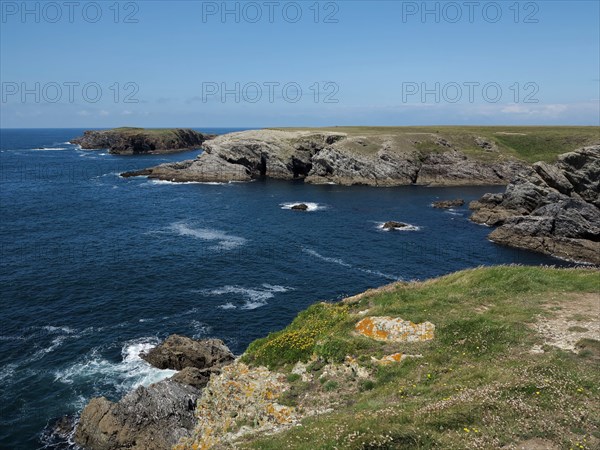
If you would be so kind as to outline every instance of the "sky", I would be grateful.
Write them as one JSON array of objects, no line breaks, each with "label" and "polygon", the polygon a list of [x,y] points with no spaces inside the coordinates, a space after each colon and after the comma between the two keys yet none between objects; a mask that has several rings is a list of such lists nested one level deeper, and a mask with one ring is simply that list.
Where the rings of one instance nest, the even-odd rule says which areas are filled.
[{"label": "sky", "polygon": [[165,1],[83,1],[29,2],[1,0],[0,27],[0,128],[84,127],[93,128],[124,126],[161,127],[251,127],[364,125],[600,125],[600,1],[443,1],[439,2],[385,1]]}]

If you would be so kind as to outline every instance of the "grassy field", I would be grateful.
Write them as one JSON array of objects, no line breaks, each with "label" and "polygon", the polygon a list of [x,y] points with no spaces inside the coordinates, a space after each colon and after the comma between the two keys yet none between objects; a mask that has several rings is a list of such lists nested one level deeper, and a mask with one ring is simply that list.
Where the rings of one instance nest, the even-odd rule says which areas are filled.
[{"label": "grassy field", "polygon": [[[435,143],[441,138],[449,141],[456,148],[473,157],[488,160],[495,160],[509,157],[531,162],[542,161],[553,162],[559,154],[571,151],[583,146],[600,143],[600,127],[560,127],[556,126],[536,127],[499,126],[491,127],[439,126],[433,127],[338,127],[305,129],[299,128],[282,128],[288,130],[304,130],[342,132],[354,137],[363,136],[368,139],[362,151],[368,152],[380,149],[377,137],[385,137],[398,148],[405,151],[419,150],[424,151],[441,151],[446,150]],[[485,151],[477,145],[476,138],[482,138],[496,146],[496,151]],[[369,146],[369,141],[376,145]]]},{"label": "grassy field", "polygon": [[[419,449],[516,448],[516,444],[534,449],[600,449],[600,341],[589,338],[590,324],[598,325],[600,309],[600,273],[596,270],[501,266],[463,271],[426,282],[400,283],[366,293],[336,304],[318,303],[305,310],[286,328],[250,345],[243,359],[251,365],[263,365],[286,374],[291,387],[279,401],[284,404],[301,408],[312,405],[334,405],[333,412],[303,419],[301,424],[278,434],[248,438],[240,444],[241,448],[272,449]],[[356,322],[367,316],[393,316],[416,322],[430,321],[436,326],[434,339],[426,342],[406,343],[379,342],[354,332]],[[326,363],[343,361],[350,355],[361,365],[373,372],[369,380],[322,375]],[[395,352],[423,356],[387,365],[375,364],[371,357],[380,358]],[[296,361],[309,361],[308,369],[314,376],[314,381],[306,382],[290,372]],[[570,340],[576,344],[574,352],[563,346]]]}]

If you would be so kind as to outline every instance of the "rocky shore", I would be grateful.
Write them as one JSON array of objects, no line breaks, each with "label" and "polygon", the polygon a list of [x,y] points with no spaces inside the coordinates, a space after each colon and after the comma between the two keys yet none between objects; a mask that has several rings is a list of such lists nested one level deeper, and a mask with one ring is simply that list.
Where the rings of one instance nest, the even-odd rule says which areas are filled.
[{"label": "rocky shore", "polygon": [[[270,178],[287,180],[302,179],[309,183],[322,184],[393,186],[416,184],[429,185],[504,185],[526,165],[521,161],[501,155],[487,160],[470,157],[457,146],[446,140],[429,133],[416,137],[380,134],[365,136],[343,133],[306,130],[294,131],[265,129],[227,134],[205,142],[203,146],[205,152],[196,159],[182,162],[165,164],[138,171],[123,173],[124,177],[141,175],[162,180],[181,182],[247,181],[258,178]],[[494,148],[485,149],[474,138],[472,145],[482,152],[494,152]],[[421,149],[425,141],[431,146],[427,150]]]},{"label": "rocky shore", "polygon": [[508,185],[505,194],[487,194],[478,201],[470,203],[470,208],[474,211],[471,218],[474,222],[498,227],[488,236],[491,240],[500,244],[531,250],[559,257],[567,260],[600,264],[600,145],[586,147],[561,155],[555,164],[539,162],[523,172]]},{"label": "rocky shore", "polygon": [[85,449],[100,450],[113,450],[126,449],[143,450],[150,449],[157,450],[170,449],[183,438],[190,437],[197,421],[195,413],[197,402],[209,380],[211,375],[220,373],[221,369],[235,360],[233,355],[221,340],[213,339],[198,341],[182,336],[172,335],[163,343],[146,354],[139,355],[157,368],[180,371],[170,378],[146,387],[140,387],[117,402],[112,402],[103,397],[92,399],[85,408],[82,413],[75,432],[75,442]]},{"label": "rocky shore", "polygon": [[199,148],[208,139],[214,138],[214,135],[200,133],[190,129],[154,129],[132,128],[119,128],[109,130],[93,131],[85,131],[83,136],[71,140],[71,144],[80,145],[82,149],[108,149],[111,154],[127,155],[171,153]]}]

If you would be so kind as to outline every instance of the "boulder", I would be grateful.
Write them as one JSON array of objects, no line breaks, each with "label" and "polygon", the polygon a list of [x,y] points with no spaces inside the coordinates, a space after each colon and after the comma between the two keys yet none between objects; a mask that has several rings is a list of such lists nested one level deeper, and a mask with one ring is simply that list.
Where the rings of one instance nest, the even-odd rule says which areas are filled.
[{"label": "boulder", "polygon": [[215,367],[219,367],[232,362],[234,360],[234,356],[224,343],[218,339],[195,340],[190,338],[178,335],[171,335],[161,344],[153,348],[146,353],[141,353],[140,357],[152,365],[160,369],[182,370],[188,367],[200,369],[205,369]]},{"label": "boulder", "polygon": [[126,395],[117,403],[112,402],[103,397],[92,399],[83,411],[75,432],[75,442],[83,448],[94,450],[144,450],[148,449],[159,450],[171,449],[182,438],[189,437],[196,423],[195,410],[197,401],[201,393],[199,389],[170,380],[166,380],[146,387],[140,387]]},{"label": "boulder", "polygon": [[305,204],[296,204],[291,207],[291,210],[300,211],[306,211],[308,210],[308,206]]}]

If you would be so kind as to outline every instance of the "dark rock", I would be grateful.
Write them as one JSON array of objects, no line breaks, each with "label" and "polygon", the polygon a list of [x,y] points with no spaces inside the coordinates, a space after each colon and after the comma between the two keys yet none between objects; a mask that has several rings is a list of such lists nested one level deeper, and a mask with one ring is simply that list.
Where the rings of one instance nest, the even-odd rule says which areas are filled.
[{"label": "dark rock", "polygon": [[408,227],[410,225],[400,222],[393,221],[389,221],[384,223],[382,228],[387,230],[391,230]]},{"label": "dark rock", "polygon": [[218,339],[195,340],[179,335],[171,335],[161,344],[147,352],[140,354],[140,357],[159,369],[164,369],[181,370],[187,367],[191,367],[199,369],[204,369],[214,367],[219,367],[234,361],[234,356],[224,343]]},{"label": "dark rock", "polygon": [[600,264],[600,203],[598,199],[600,191],[600,145],[584,148],[560,156],[555,164],[537,163],[529,170],[525,171],[509,184],[504,194],[487,194],[478,201],[470,203],[470,208],[475,211],[470,219],[476,222],[499,227],[490,234],[490,239],[500,244],[533,250],[570,260]]},{"label": "dark rock", "polygon": [[199,148],[206,140],[214,138],[214,135],[203,134],[190,129],[167,129],[163,130],[134,128],[119,128],[115,129],[95,131],[97,130],[85,131],[83,136],[71,140],[72,144],[80,145],[82,149],[108,149],[110,153],[123,155],[171,153]]},{"label": "dark rock", "polygon": [[117,403],[112,402],[103,397],[92,399],[84,409],[76,429],[75,442],[86,449],[97,450],[119,450],[123,449],[140,450],[150,449],[157,450],[171,449],[181,438],[189,437],[196,423],[195,412],[195,405],[201,393],[199,389],[170,380],[165,380],[147,387],[140,387],[127,395]]},{"label": "dark rock", "polygon": [[296,204],[291,207],[291,210],[300,211],[306,211],[308,210],[308,206],[305,204]]},{"label": "dark rock", "polygon": [[433,202],[432,206],[435,208],[444,209],[463,206],[466,202],[462,199],[457,199],[453,200],[445,200],[437,201]]},{"label": "dark rock", "polygon": [[56,419],[50,420],[42,432],[40,438],[40,442],[43,446],[43,448],[54,448],[66,450],[75,450],[80,448],[74,443],[73,439],[77,422],[77,417],[73,415],[65,416]]},{"label": "dark rock", "polygon": [[182,370],[178,372],[173,376],[170,379],[177,382],[195,387],[196,388],[200,389],[206,386],[206,385],[210,379],[211,375],[220,373],[220,369],[216,368],[200,369],[193,367],[187,367]]}]

